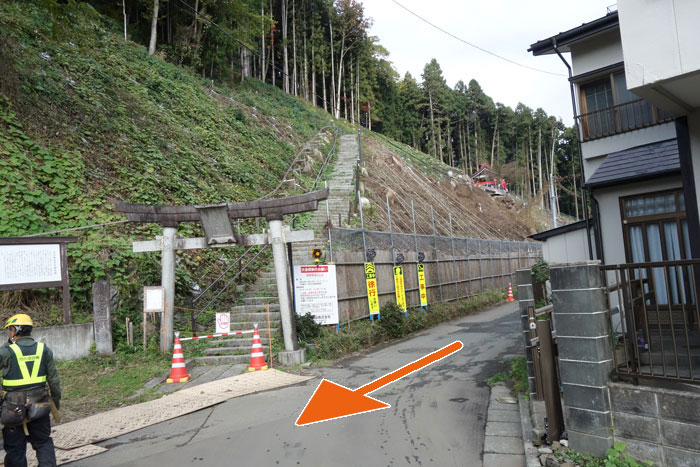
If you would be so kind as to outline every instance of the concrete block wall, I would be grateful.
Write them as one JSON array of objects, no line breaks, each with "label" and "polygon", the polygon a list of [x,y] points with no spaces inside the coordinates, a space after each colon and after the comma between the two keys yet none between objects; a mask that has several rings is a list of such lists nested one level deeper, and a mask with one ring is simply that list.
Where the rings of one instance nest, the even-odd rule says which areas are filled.
[{"label": "concrete block wall", "polygon": [[522,330],[526,356],[530,398],[530,400],[537,400],[535,377],[534,372],[533,348],[530,343],[530,336],[529,321],[527,312],[527,308],[535,304],[533,296],[532,275],[531,269],[521,269],[516,271],[516,276],[519,306]]},{"label": "concrete block wall", "polygon": [[626,443],[628,454],[637,459],[651,461],[656,465],[662,466],[687,467],[700,465],[700,393],[687,392],[640,385],[636,386],[623,383],[612,383],[608,384],[614,427],[615,441]]},{"label": "concrete block wall", "polygon": [[82,324],[77,324],[47,327],[38,327],[33,329],[32,336],[35,340],[43,342],[53,351],[55,360],[73,360],[83,358],[90,355],[90,348],[95,339],[93,323],[84,323]]},{"label": "concrete block wall", "polygon": [[580,452],[602,457],[613,444],[613,424],[607,388],[613,366],[611,349],[608,340],[607,302],[604,293],[602,277],[598,262],[554,266],[549,269],[552,290],[553,314],[556,324],[560,374],[564,403],[564,421],[571,448]]}]

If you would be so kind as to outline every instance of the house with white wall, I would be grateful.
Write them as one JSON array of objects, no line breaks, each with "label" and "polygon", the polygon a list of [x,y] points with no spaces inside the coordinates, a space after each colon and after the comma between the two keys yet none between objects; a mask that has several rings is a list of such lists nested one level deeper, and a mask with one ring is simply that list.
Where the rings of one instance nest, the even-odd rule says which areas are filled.
[{"label": "house with white wall", "polygon": [[681,159],[690,155],[680,153],[674,114],[634,93],[628,89],[619,14],[616,10],[598,19],[532,44],[529,50],[535,55],[570,53],[570,79],[581,148],[582,176],[591,203],[593,218],[589,225],[598,241],[592,259],[599,259],[606,264],[615,264],[650,261],[676,260],[691,257],[689,228],[685,202],[687,189],[681,176]]},{"label": "house with white wall", "polygon": [[[568,69],[573,111],[579,138],[583,184],[591,209],[591,218],[585,223],[590,235],[573,235],[572,231],[537,234],[550,244],[550,262],[571,263],[571,257],[600,260],[601,265],[588,265],[597,286],[552,280],[555,314],[571,322],[597,321],[597,327],[571,326],[556,333],[560,342],[559,364],[566,410],[565,417],[572,447],[580,451],[602,455],[613,440],[625,442],[635,457],[651,459],[657,465],[697,465],[700,454],[696,433],[700,433],[700,335],[700,231],[698,191],[700,184],[700,0],[620,0],[615,11],[532,44],[529,49],[534,55],[557,54]],[[597,294],[595,300],[574,304],[572,288],[579,294]],[[579,267],[562,265],[557,273],[561,278],[564,270]]]}]

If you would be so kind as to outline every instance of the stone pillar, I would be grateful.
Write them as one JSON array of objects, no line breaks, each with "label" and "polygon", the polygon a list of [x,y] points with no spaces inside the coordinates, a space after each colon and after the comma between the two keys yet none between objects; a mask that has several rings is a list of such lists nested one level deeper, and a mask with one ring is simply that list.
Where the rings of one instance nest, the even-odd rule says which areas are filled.
[{"label": "stone pillar", "polygon": [[110,282],[106,279],[93,283],[92,288],[93,308],[94,330],[96,349],[99,354],[105,354],[109,355],[113,353],[110,311]]},{"label": "stone pillar", "polygon": [[591,262],[550,267],[550,276],[558,345],[560,378],[563,391],[565,425],[571,448],[585,454],[604,457],[605,451],[613,445],[612,419],[607,388],[613,366],[608,330],[607,304],[602,274],[598,262]]},{"label": "stone pillar", "polygon": [[174,312],[175,290],[175,268],[176,260],[175,239],[177,228],[165,226],[163,230],[162,257],[161,261],[162,273],[162,282],[161,284],[164,289],[165,301],[165,307],[161,322],[161,352],[166,353],[171,351],[174,339],[173,333],[174,329]]},{"label": "stone pillar", "polygon": [[532,347],[530,340],[530,330],[527,309],[530,306],[534,306],[532,279],[532,273],[531,269],[521,269],[516,271],[517,288],[523,339],[525,347],[527,366],[530,400],[537,400]]},{"label": "stone pillar", "polygon": [[284,341],[285,345],[285,350],[279,353],[278,357],[282,363],[287,365],[300,364],[305,362],[305,349],[299,349],[297,343],[295,325],[295,319],[289,297],[287,277],[287,264],[282,227],[282,216],[277,217],[269,216],[268,220],[270,227],[270,242],[272,246],[280,311],[280,315]]}]

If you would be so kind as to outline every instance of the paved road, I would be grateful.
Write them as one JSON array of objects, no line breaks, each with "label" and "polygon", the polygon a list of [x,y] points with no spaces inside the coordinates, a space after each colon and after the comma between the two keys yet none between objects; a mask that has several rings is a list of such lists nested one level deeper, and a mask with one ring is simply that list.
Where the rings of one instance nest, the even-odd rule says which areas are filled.
[{"label": "paved road", "polygon": [[109,449],[106,453],[70,464],[74,466],[232,466],[397,466],[410,465],[481,466],[489,390],[483,380],[507,367],[502,360],[503,355],[517,353],[519,346],[519,323],[515,304],[506,304],[485,312],[438,326],[360,357],[349,359],[336,366],[317,370],[320,376],[351,388],[356,388],[456,340],[461,340],[466,347],[460,352],[371,394],[376,398],[392,405],[389,409],[298,428],[293,424],[320,380],[314,379],[302,385],[241,397],[207,409],[100,443]]}]

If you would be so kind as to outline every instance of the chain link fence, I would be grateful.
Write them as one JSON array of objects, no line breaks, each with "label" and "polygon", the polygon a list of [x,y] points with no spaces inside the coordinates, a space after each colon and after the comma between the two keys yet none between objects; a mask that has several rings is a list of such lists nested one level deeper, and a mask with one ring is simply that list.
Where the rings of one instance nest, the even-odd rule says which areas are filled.
[{"label": "chain link fence", "polygon": [[351,320],[369,316],[364,269],[367,249],[376,251],[375,262],[380,306],[395,300],[393,268],[400,253],[403,257],[403,270],[406,292],[407,306],[419,306],[419,290],[417,270],[418,258],[423,257],[428,302],[432,303],[466,299],[488,289],[507,290],[508,285],[513,282],[516,270],[529,267],[542,258],[542,249],[539,243],[430,235],[381,232],[360,229],[332,228],[330,232],[330,248],[332,252],[332,260],[336,264],[339,308],[342,320],[346,317]]}]

